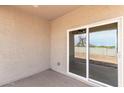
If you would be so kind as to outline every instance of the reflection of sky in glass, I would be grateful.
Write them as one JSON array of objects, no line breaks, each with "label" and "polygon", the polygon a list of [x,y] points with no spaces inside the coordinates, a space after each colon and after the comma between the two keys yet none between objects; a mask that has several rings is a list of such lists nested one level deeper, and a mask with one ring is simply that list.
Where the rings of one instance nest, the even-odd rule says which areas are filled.
[{"label": "reflection of sky in glass", "polygon": [[90,33],[90,44],[92,44],[98,46],[115,46],[116,42],[116,37],[117,33],[116,35],[116,30],[110,30],[106,31],[103,31]]},{"label": "reflection of sky in glass", "polygon": [[[104,31],[94,32],[90,33],[90,41],[89,39],[90,43],[91,44],[98,46],[115,46],[116,45],[116,41],[117,37],[116,38],[117,33],[116,35],[117,30],[107,30],[109,31]],[[84,38],[85,36],[86,38],[86,34],[77,34],[79,35],[75,35],[74,38],[75,45],[77,45],[77,43],[81,40],[79,38],[80,36]]]}]

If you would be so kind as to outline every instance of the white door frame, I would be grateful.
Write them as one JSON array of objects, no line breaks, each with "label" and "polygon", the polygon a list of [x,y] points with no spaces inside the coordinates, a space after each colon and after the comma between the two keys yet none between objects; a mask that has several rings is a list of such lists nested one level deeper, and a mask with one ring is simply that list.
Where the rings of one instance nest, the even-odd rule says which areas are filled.
[{"label": "white door frame", "polygon": [[[123,44],[124,40],[124,37],[123,39],[124,34],[123,29],[123,17],[121,17],[123,16],[111,19],[101,21],[87,25],[76,28],[74,28],[67,30],[67,74],[71,76],[72,77],[79,79],[86,82],[92,83],[99,86],[99,85],[102,86],[100,85],[105,86],[110,86],[110,85],[102,83],[102,82],[97,81],[90,79],[89,78],[89,62],[88,62],[86,62],[86,66],[87,68],[86,72],[87,76],[86,74],[87,77],[85,78],[83,77],[70,72],[69,71],[69,32],[81,29],[85,29],[87,30],[86,33],[88,38],[89,33],[88,35],[89,31],[89,28],[97,26],[109,24],[114,23],[118,23],[118,52],[117,56],[118,60],[118,86],[120,87],[124,87],[124,62],[123,64],[124,60],[124,56],[123,52],[124,48],[124,42]],[[88,52],[87,55],[86,56],[86,60],[88,61],[89,57],[88,59]],[[89,51],[88,46],[86,47],[88,48],[85,50]],[[88,45],[88,41],[87,39],[87,44]]]}]

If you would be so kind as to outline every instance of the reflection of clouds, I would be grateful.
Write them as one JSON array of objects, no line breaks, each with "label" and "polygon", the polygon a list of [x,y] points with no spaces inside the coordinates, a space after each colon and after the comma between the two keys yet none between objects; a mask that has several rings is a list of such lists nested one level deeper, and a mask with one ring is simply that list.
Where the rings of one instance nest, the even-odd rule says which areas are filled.
[{"label": "reflection of clouds", "polygon": [[90,44],[91,44],[99,46],[114,46],[118,43],[116,41],[117,37],[116,34],[117,36],[117,30],[107,30],[109,31],[105,30],[107,31],[103,31],[90,33]]},{"label": "reflection of clouds", "polygon": [[[108,30],[104,31],[94,32],[90,33],[90,37],[89,40],[90,38],[90,43],[91,45],[102,46],[115,46],[117,44],[116,40],[117,42],[116,38],[117,40],[117,30]],[[74,37],[74,44],[77,45],[80,41],[80,39],[84,39],[85,42],[86,38],[86,34],[75,34]]]}]

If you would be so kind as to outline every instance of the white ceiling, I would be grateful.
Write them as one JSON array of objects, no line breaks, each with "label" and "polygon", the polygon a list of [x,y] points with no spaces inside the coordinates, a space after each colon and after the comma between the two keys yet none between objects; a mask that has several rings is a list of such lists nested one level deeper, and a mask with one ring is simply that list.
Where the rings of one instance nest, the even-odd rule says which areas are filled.
[{"label": "white ceiling", "polygon": [[24,11],[32,14],[35,15],[39,16],[48,20],[52,20],[56,19],[56,18],[61,16],[75,9],[81,7],[77,5],[38,5],[38,7],[34,7],[33,5],[20,5],[16,6],[13,6]]}]

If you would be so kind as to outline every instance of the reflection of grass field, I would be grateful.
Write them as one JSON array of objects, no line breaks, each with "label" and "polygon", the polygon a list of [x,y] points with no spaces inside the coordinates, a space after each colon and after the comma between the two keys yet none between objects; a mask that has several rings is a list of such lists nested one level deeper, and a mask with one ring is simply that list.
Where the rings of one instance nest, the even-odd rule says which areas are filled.
[{"label": "reflection of grass field", "polygon": [[[107,48],[112,49],[110,48],[115,48],[115,46],[100,46],[90,45],[90,48]],[[85,46],[77,46],[77,45],[74,47],[87,47]]]},{"label": "reflection of grass field", "polygon": [[115,46],[89,46],[92,48],[107,48],[112,49],[110,48],[115,48]]},{"label": "reflection of grass field", "polygon": [[[95,60],[103,62],[110,63],[117,64],[117,60],[116,57],[112,56],[99,55],[95,54],[91,54],[90,57],[91,60]],[[78,58],[84,58],[85,59],[86,58],[86,54],[84,53],[75,52],[75,57]]]}]

